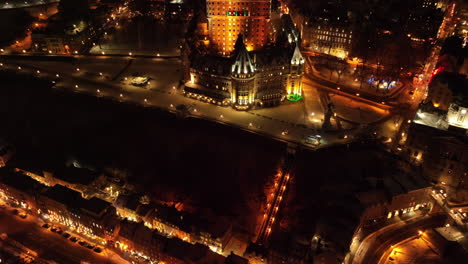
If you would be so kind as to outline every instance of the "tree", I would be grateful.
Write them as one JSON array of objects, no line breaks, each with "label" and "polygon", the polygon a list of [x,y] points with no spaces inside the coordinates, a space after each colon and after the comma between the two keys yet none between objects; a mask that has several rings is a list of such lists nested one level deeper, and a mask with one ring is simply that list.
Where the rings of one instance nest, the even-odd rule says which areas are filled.
[{"label": "tree", "polygon": [[16,40],[20,40],[26,37],[28,28],[33,22],[34,18],[30,16],[28,12],[23,9],[14,10],[9,12],[8,11],[4,12],[0,18],[0,32],[3,32],[0,35],[0,47],[4,47],[13,44]]},{"label": "tree", "polygon": [[64,17],[76,19],[77,18],[82,18],[88,15],[89,13],[89,5],[88,0],[61,0],[59,3],[58,7],[59,13],[61,13]]}]

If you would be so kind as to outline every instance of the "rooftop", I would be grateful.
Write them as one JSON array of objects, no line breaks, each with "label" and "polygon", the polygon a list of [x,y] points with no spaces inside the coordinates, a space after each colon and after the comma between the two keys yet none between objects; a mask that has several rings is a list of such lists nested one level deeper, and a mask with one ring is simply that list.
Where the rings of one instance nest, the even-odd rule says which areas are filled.
[{"label": "rooftop", "polygon": [[111,204],[103,200],[94,197],[90,199],[86,199],[82,197],[80,193],[60,185],[57,185],[48,189],[43,195],[51,199],[62,203],[66,205],[67,207],[75,209],[80,209],[84,211],[95,215],[100,217],[106,210]]},{"label": "rooftop", "polygon": [[58,169],[55,171],[54,176],[55,177],[67,182],[77,184],[88,185],[94,181],[98,176],[99,178],[99,173],[96,172],[85,168],[79,168],[71,166],[70,167],[66,167]]},{"label": "rooftop", "polygon": [[27,193],[33,193],[35,189],[36,190],[40,189],[42,187],[46,187],[37,181],[26,175],[20,172],[15,172],[10,169],[11,168],[4,167],[0,169],[0,175],[1,183]]}]

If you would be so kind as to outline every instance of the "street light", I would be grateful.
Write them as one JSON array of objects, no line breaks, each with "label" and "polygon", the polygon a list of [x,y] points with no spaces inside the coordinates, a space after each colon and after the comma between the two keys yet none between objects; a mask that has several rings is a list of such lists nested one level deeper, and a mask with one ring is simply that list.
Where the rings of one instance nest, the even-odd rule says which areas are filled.
[{"label": "street light", "polygon": [[21,66],[18,66],[18,70],[21,70]]},{"label": "street light", "polygon": [[56,77],[59,77],[61,75],[57,74],[56,73]]},{"label": "street light", "polygon": [[76,71],[79,72],[80,70],[80,68],[76,68]]},{"label": "street light", "polygon": [[132,56],[132,52],[129,52],[129,56]]},{"label": "street light", "polygon": [[76,85],[75,84],[75,88],[78,88],[80,86]]}]

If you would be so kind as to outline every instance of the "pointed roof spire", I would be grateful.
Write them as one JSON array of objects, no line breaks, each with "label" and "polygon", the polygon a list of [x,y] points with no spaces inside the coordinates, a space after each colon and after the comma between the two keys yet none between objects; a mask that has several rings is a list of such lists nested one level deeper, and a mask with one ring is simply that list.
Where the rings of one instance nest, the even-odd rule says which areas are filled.
[{"label": "pointed roof spire", "polygon": [[304,58],[301,53],[299,48],[299,44],[300,43],[296,42],[294,51],[292,56],[291,63],[292,64],[298,64],[296,65],[303,64],[305,62]]},{"label": "pointed roof spire", "polygon": [[255,72],[255,67],[245,46],[243,34],[239,34],[237,41],[236,41],[234,53],[235,60],[233,64],[231,69],[232,73],[243,74],[250,74]]}]

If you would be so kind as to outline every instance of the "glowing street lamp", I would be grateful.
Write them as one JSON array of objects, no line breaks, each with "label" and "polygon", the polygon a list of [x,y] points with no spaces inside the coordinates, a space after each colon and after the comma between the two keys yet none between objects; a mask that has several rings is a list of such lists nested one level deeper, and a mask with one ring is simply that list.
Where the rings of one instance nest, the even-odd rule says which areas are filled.
[{"label": "glowing street lamp", "polygon": [[76,68],[76,71],[79,72],[80,70],[80,68]]},{"label": "glowing street lamp", "polygon": [[58,74],[56,74],[57,79],[60,75]]},{"label": "glowing street lamp", "polygon": [[18,70],[21,70],[22,69],[21,66],[18,66]]}]

